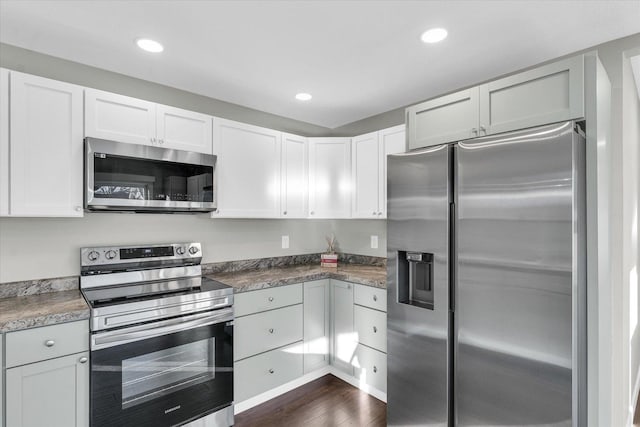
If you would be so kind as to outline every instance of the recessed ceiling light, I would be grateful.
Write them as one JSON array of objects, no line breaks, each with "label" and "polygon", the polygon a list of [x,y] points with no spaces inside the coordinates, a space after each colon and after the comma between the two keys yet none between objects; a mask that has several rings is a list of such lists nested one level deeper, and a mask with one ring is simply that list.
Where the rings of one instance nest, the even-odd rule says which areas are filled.
[{"label": "recessed ceiling light", "polygon": [[296,99],[302,101],[307,101],[311,99],[312,99],[312,95],[308,93],[299,93],[295,95],[295,97]]},{"label": "recessed ceiling light", "polygon": [[157,53],[161,53],[164,49],[163,45],[156,41],[149,39],[142,38],[137,40],[136,39],[136,44],[142,49],[148,52]]},{"label": "recessed ceiling light", "polygon": [[422,34],[421,39],[424,43],[435,43],[439,42],[443,40],[447,37],[448,33],[446,29],[442,28],[435,28],[427,31]]}]

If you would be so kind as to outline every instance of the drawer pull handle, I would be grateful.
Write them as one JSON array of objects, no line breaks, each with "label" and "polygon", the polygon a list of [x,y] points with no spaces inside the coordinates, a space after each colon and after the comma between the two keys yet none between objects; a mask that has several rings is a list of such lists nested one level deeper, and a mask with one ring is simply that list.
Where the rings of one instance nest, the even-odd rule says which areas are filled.
[{"label": "drawer pull handle", "polygon": [[273,334],[274,333],[274,329],[272,328],[270,328],[269,331],[269,333]]},{"label": "drawer pull handle", "polygon": [[49,347],[53,347],[55,345],[55,341],[53,340],[49,340],[45,341],[45,346]]},{"label": "drawer pull handle", "polygon": [[376,295],[374,295],[373,298],[374,301],[377,301],[378,299]]},{"label": "drawer pull handle", "polygon": [[272,297],[270,297],[268,298],[269,302],[273,302],[274,298]]},{"label": "drawer pull handle", "polygon": [[81,357],[79,360],[79,362],[84,364],[85,363],[89,360],[88,359],[87,357]]},{"label": "drawer pull handle", "polygon": [[373,368],[373,372],[376,373],[377,373],[377,368],[375,365]]},{"label": "drawer pull handle", "polygon": [[275,372],[273,369],[269,369],[269,373],[272,374]]},{"label": "drawer pull handle", "polygon": [[377,328],[375,325],[373,328],[374,333],[377,333]]}]

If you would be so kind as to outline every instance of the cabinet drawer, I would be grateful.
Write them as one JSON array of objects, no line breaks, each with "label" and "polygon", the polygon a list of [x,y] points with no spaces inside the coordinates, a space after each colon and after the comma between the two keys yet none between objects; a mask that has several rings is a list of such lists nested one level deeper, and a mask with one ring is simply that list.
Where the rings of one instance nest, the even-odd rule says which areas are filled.
[{"label": "cabinet drawer", "polygon": [[386,312],[387,310],[386,289],[376,288],[369,286],[359,285],[355,285],[354,294],[354,304],[360,305]]},{"label": "cabinet drawer", "polygon": [[302,376],[303,372],[303,358],[301,350],[303,343],[299,342],[289,346],[270,351],[257,356],[251,357],[238,362],[234,363],[234,399],[236,403],[247,399]]},{"label": "cabinet drawer", "polygon": [[252,291],[235,295],[234,306],[234,312],[236,317],[242,316],[274,309],[291,305],[303,303],[303,296],[302,283],[293,285],[277,287],[255,291]]},{"label": "cabinet drawer", "polygon": [[378,390],[386,393],[387,379],[387,355],[381,352],[359,344],[356,353],[356,358],[354,363],[355,367],[354,371],[356,377],[361,382],[373,387]]},{"label": "cabinet drawer", "polygon": [[26,364],[89,350],[89,328],[88,321],[73,322],[42,327],[7,333],[6,338],[6,364],[7,368]]},{"label": "cabinet drawer", "polygon": [[354,318],[355,328],[358,338],[358,342],[386,353],[386,339],[387,335],[386,318],[386,313],[355,305],[354,308]]},{"label": "cabinet drawer", "polygon": [[234,360],[238,360],[292,343],[303,339],[303,309],[301,304],[293,306],[238,318],[235,320],[234,343]]}]

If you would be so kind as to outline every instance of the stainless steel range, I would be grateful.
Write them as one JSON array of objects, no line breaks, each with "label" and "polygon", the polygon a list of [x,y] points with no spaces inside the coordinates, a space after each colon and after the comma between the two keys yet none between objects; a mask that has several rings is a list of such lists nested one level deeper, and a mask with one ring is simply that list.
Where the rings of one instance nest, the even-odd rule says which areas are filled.
[{"label": "stainless steel range", "polygon": [[81,290],[91,309],[91,426],[179,426],[207,415],[207,425],[233,426],[233,288],[201,276],[202,249],[199,243],[179,244],[81,248]]}]

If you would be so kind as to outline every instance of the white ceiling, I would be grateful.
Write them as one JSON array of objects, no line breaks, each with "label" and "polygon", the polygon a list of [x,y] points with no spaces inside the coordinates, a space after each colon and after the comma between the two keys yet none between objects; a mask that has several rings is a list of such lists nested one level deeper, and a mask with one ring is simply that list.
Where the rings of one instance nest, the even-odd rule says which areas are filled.
[{"label": "white ceiling", "polygon": [[[640,0],[616,1],[539,1],[188,1],[168,0],[118,1],[0,0],[0,41],[6,43],[314,124],[332,128],[409,104],[604,42],[640,32]],[[425,45],[419,39],[422,31],[434,27],[446,27],[450,36],[441,44]],[[165,52],[158,55],[141,52],[133,41],[142,36],[156,39],[165,45]],[[293,95],[302,91],[313,94],[313,100],[305,103],[295,100]]]}]

